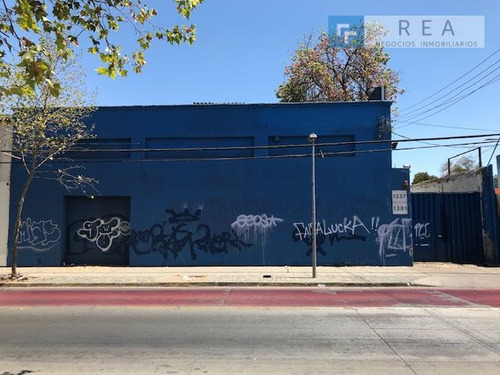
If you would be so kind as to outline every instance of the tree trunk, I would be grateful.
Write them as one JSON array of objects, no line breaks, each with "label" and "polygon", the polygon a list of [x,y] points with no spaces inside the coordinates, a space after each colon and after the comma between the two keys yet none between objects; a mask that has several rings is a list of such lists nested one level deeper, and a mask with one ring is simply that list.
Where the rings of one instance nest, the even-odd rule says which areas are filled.
[{"label": "tree trunk", "polygon": [[16,218],[14,230],[13,235],[13,240],[11,258],[11,277],[17,277],[17,257],[20,231],[22,219],[22,213],[25,199],[33,178],[34,170],[29,172],[28,177],[23,187],[19,201],[17,207]]}]

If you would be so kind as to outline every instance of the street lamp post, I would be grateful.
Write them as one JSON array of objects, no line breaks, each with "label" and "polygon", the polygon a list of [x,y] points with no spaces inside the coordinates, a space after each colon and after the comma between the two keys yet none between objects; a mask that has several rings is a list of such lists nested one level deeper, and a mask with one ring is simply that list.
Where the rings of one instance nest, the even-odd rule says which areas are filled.
[{"label": "street lamp post", "polygon": [[314,133],[309,134],[309,140],[312,145],[312,226],[311,230],[312,240],[312,277],[316,279],[317,257],[317,242],[316,219],[316,192],[315,159],[315,142],[318,136]]}]

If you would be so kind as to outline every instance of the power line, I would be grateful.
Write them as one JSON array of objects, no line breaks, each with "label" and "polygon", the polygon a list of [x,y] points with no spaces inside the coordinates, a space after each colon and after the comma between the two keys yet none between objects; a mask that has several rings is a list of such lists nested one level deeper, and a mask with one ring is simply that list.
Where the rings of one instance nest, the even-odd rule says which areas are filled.
[{"label": "power line", "polygon": [[[500,62],[500,58],[475,75],[445,94],[434,100],[435,103],[440,100],[445,98],[470,82],[474,81],[474,82],[450,98],[429,109],[424,109],[434,103],[431,103],[430,103],[417,107],[421,104],[436,96],[472,72],[500,51],[500,49],[497,49],[491,54],[471,69],[444,87],[428,97],[411,106],[400,111],[402,116],[394,122],[407,123],[407,125],[399,126],[397,128],[409,126],[417,122],[418,121],[411,121],[417,119],[420,121],[429,117],[433,116],[454,105],[481,89],[490,85],[500,80],[500,75],[495,76],[489,81],[477,88],[459,97],[460,94],[469,89],[475,86],[499,69],[500,67],[494,69],[475,82],[474,79],[482,75]],[[429,112],[443,107],[444,106],[444,108],[429,114]],[[416,108],[409,112],[403,113],[412,108]]]},{"label": "power line", "polygon": [[[451,129],[463,130],[482,131],[489,131],[492,129],[482,128],[471,127],[451,126],[434,124],[418,122],[412,122],[412,124],[418,125],[420,126],[433,127]],[[400,128],[408,126],[409,125],[407,125],[398,127],[396,128]]]},{"label": "power line", "polygon": [[409,123],[406,125],[400,126],[397,128],[402,128],[410,125],[414,123],[415,122],[410,122],[412,119],[420,117],[419,120],[417,121],[421,121],[437,114],[456,104],[466,98],[473,94],[479,90],[492,84],[500,80],[500,75],[497,75],[491,80],[472,91],[458,98],[453,102],[445,107],[439,110],[424,117],[422,117],[421,116],[425,114],[416,115],[415,117],[409,118],[411,119],[401,121],[401,123]]},{"label": "power line", "polygon": [[[419,119],[419,121],[425,119],[443,111],[448,108],[473,94],[481,89],[490,85],[496,82],[500,79],[500,75],[497,75],[489,81],[473,90],[459,97],[457,93],[457,95],[445,101],[432,108],[421,113],[415,115],[407,119],[400,121],[402,123],[410,122],[414,119],[421,117],[433,110],[438,109],[451,102],[452,103],[447,106],[424,117]],[[464,88],[459,94],[466,90]]]},{"label": "power line", "polygon": [[[405,119],[400,122],[405,122],[410,121],[423,115],[429,112],[439,108],[453,101],[452,105],[455,104],[462,99],[471,95],[477,91],[497,81],[500,76],[500,74],[495,76],[487,82],[468,93],[467,93],[460,97],[458,95],[462,93],[468,89],[472,87],[494,72],[500,69],[500,66],[493,71],[489,74],[478,81],[468,86],[462,90],[452,97],[443,102],[442,102],[431,108],[420,113],[414,115],[410,115],[409,119]],[[448,105],[445,109],[449,107]]]},{"label": "power line", "polygon": [[[392,133],[407,140],[411,140],[411,138],[402,134],[397,133],[394,131],[392,131]],[[423,141],[418,142],[420,143],[430,145],[438,145],[435,143],[427,142]],[[463,148],[463,146],[458,146],[452,145],[448,147],[459,148]],[[494,146],[486,146],[484,151],[481,152],[483,153],[487,151],[485,150]],[[402,140],[394,140],[394,141],[398,142]]]},{"label": "power line", "polygon": [[[312,157],[308,152],[303,154],[274,155],[260,156],[223,157],[207,158],[181,158],[177,159],[171,158],[152,158],[130,159],[91,159],[79,160],[82,164],[110,162],[115,163],[155,162],[190,162],[213,161],[257,160],[270,159],[280,159],[297,158]],[[450,144],[438,144],[423,146],[419,146],[400,148],[393,150],[392,147],[388,148],[383,148],[362,150],[323,152],[320,148],[317,157],[331,156],[351,156],[354,154],[358,154],[382,152],[403,151],[446,147],[469,146],[474,146],[486,144],[491,144],[495,141],[480,141],[460,143]],[[49,166],[53,164],[67,164],[75,161],[56,159],[47,164]],[[12,164],[16,165],[23,164],[19,161],[11,162],[0,162],[0,164]]]},{"label": "power line", "polygon": [[[500,59],[499,59],[482,71],[463,83],[447,93],[437,98],[434,103],[438,101],[445,98],[450,95],[457,90],[481,75],[500,62]],[[427,107],[433,104],[433,103],[429,103],[400,116],[400,118],[404,118],[410,116],[415,116],[411,114],[417,112]],[[480,82],[489,76],[500,68],[500,66],[493,70],[483,77],[465,88],[465,89],[461,90],[457,95],[469,88]],[[446,103],[446,101],[443,103],[442,104]],[[451,98],[447,100],[451,100]]]},{"label": "power line", "polygon": [[[409,140],[412,138],[403,135],[401,134],[395,133],[397,132],[392,131],[392,133],[396,135],[405,139],[405,140]],[[425,142],[427,141],[420,141],[420,143],[431,145],[436,145],[435,143]]]},{"label": "power line", "polygon": [[[163,148],[135,148],[113,149],[70,149],[66,153],[93,153],[144,152],[179,152],[202,151],[227,151],[250,150],[281,149],[279,148],[311,148],[310,142],[305,144],[270,145],[250,146],[234,146],[212,147]],[[451,136],[434,137],[420,138],[409,138],[401,140],[386,139],[354,141],[348,141],[321,143],[316,143],[317,147],[356,145],[375,144],[379,144],[396,142],[423,142],[428,141],[455,140],[473,138],[495,137],[500,136],[500,133],[490,133],[486,134],[463,135]],[[0,152],[16,152],[16,150],[0,150]]]},{"label": "power line", "polygon": [[456,79],[444,87],[433,94],[414,104],[410,106],[405,109],[403,109],[399,112],[404,112],[432,98],[443,91],[447,88],[451,86],[462,78],[464,77],[476,69],[500,51],[500,49],[498,49],[484,59],[478,64]]},{"label": "power line", "polygon": [[499,137],[494,148],[490,157],[487,164],[485,165],[489,165],[497,148],[499,143],[500,143],[500,137]]},{"label": "power line", "polygon": [[[461,143],[449,145],[441,145],[437,144],[433,145],[422,146],[399,148],[395,150],[389,149],[381,149],[363,150],[355,151],[355,153],[362,153],[369,152],[367,153],[377,152],[398,151],[405,151],[412,150],[425,149],[445,147],[468,146],[474,146],[484,144],[489,144],[493,141],[483,141],[481,142],[475,142]],[[332,154],[336,154],[335,152],[333,153],[322,153],[326,156]],[[349,153],[347,150],[341,153]]]}]

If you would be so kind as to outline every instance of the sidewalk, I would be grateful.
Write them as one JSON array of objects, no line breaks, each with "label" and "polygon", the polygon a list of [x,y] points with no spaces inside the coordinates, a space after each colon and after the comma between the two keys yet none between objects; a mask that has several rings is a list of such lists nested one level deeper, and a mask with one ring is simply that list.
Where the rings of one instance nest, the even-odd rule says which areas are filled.
[{"label": "sidewalk", "polygon": [[139,287],[162,286],[313,286],[365,287],[370,286],[387,287],[418,286],[452,288],[481,288],[500,289],[500,267],[480,267],[472,265],[460,265],[448,263],[415,263],[414,267],[317,267],[317,278],[313,279],[311,267],[129,267],[97,267],[93,266],[71,267],[21,267],[17,270],[25,277],[18,281],[5,280],[5,276],[10,272],[10,268],[0,266],[0,287],[27,287],[50,286],[73,287],[100,286],[122,286]]}]

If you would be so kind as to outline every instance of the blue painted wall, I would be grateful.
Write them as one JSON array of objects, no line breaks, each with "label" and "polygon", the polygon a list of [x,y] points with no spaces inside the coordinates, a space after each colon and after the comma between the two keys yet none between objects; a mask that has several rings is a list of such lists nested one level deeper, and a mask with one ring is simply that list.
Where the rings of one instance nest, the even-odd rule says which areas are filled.
[{"label": "blue painted wall", "polygon": [[[75,163],[86,167],[84,173],[99,180],[98,193],[87,191],[87,195],[130,198],[130,220],[120,213],[121,223],[111,222],[112,212],[99,223],[97,215],[87,218],[98,225],[68,234],[68,196],[83,196],[79,191],[68,193],[54,181],[36,180],[27,199],[23,217],[25,222],[19,258],[20,265],[62,265],[72,239],[88,243],[86,249],[94,246],[104,253],[112,252],[114,244],[129,246],[128,263],[132,266],[192,265],[309,265],[311,261],[310,247],[311,197],[311,157],[264,158],[269,155],[284,154],[296,155],[310,152],[310,148],[205,151],[209,160],[200,160],[200,153],[177,154],[143,151],[152,147],[262,146],[295,143],[308,144],[307,135],[314,131],[318,136],[317,153],[339,151],[344,154],[316,158],[317,172],[318,265],[412,265],[411,215],[392,215],[392,190],[408,190],[409,175],[407,170],[391,168],[390,143],[332,146],[321,146],[321,142],[388,140],[391,133],[381,125],[380,119],[390,118],[390,102],[361,102],[357,103],[326,103],[235,105],[206,105],[100,108],[92,116],[97,141],[130,139],[131,152],[122,154],[92,153],[92,160],[75,159]],[[19,165],[12,165],[11,222],[24,175]],[[232,160],[214,160],[213,157],[228,157]],[[233,159],[241,156],[252,156],[242,160]],[[188,162],[174,158],[193,158]],[[126,155],[125,159],[108,157]]]}]

